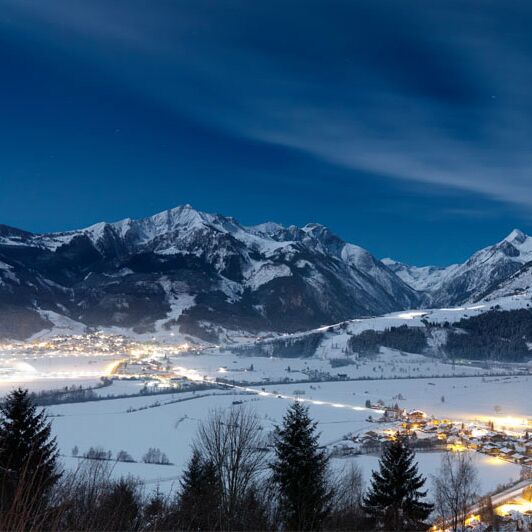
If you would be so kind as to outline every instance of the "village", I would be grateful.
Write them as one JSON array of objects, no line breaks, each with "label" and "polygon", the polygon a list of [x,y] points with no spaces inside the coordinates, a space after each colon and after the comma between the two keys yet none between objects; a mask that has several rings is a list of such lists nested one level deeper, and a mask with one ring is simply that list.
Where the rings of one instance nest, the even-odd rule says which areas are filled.
[{"label": "village", "polygon": [[[496,424],[494,420],[486,420],[470,422],[436,418],[416,409],[407,411],[398,407],[385,407],[382,403],[368,404],[379,416],[368,415],[367,421],[375,425],[376,429],[354,434],[347,435],[345,439],[330,446],[332,456],[339,458],[367,454],[379,455],[387,442],[401,436],[408,437],[411,447],[417,452],[477,452],[485,454],[497,461],[514,463],[521,466],[521,480],[487,496],[479,502],[469,508],[465,522],[467,529],[490,530],[495,521],[506,530],[532,530],[532,440],[530,436],[531,420],[518,420],[510,418],[504,421],[509,426]],[[436,522],[430,531],[448,530],[446,526]],[[484,515],[482,501],[493,510],[491,516]]]},{"label": "village", "polygon": [[38,355],[52,354],[56,356],[60,353],[66,356],[71,354],[77,356],[97,357],[103,355],[124,356],[141,358],[149,355],[158,354],[176,355],[186,352],[195,353],[203,348],[199,345],[188,343],[163,343],[154,339],[143,341],[132,339],[120,334],[112,334],[97,330],[80,334],[68,334],[58,335],[48,338],[37,339],[28,342],[16,341],[0,341],[0,352],[11,355]]},{"label": "village", "polygon": [[345,440],[333,446],[333,453],[340,456],[344,455],[380,452],[382,445],[398,436],[407,436],[413,448],[419,451],[436,451],[449,450],[455,452],[472,450],[527,467],[532,468],[532,441],[529,430],[532,430],[532,420],[519,420],[507,419],[508,426],[496,424],[494,420],[477,421],[473,422],[433,417],[420,410],[405,410],[396,405],[392,407],[386,407],[382,404],[372,404],[368,402],[366,406],[373,408],[379,417],[369,415],[367,421],[381,427],[369,430],[360,434],[352,435]]},{"label": "village", "polygon": [[[419,452],[442,451],[474,451],[488,455],[495,459],[513,463],[532,469],[532,419],[497,418],[473,420],[456,420],[434,417],[419,409],[406,410],[400,407],[397,402],[392,406],[387,406],[381,401],[374,404],[367,400],[365,407],[374,411],[366,420],[373,426],[370,430],[356,434],[349,434],[342,441],[331,444],[331,451],[334,456],[346,456],[360,454],[379,454],[384,444],[400,435],[408,437],[413,448]],[[186,389],[199,379],[191,379],[173,369],[169,359],[165,357],[157,359],[131,360],[122,362],[116,369],[115,378],[148,380],[153,379],[155,384],[161,388]],[[227,385],[221,378],[209,384]]]}]

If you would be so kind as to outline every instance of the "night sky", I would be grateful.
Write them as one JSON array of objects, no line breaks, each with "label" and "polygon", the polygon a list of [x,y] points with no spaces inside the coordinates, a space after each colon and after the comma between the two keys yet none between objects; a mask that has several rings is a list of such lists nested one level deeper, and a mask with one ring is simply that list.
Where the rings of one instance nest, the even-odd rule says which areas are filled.
[{"label": "night sky", "polygon": [[472,251],[501,239],[516,226],[532,234],[532,3],[527,1],[327,0],[0,0],[0,223],[38,232],[79,228],[103,220],[147,216],[186,202],[198,209],[232,215],[246,225],[271,220],[286,224],[323,223],[347,240],[366,247],[379,257],[388,256],[415,264],[445,264],[464,260]]}]

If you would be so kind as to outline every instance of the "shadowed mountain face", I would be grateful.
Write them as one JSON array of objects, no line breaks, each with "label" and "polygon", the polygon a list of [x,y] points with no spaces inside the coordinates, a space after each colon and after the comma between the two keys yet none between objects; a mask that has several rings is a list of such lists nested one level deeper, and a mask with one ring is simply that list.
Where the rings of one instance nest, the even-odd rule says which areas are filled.
[{"label": "shadowed mountain face", "polygon": [[269,331],[292,332],[363,315],[376,314],[418,306],[419,294],[364,249],[344,242],[321,225],[313,224],[300,228],[269,223],[246,228],[231,218],[199,212],[187,205],[140,220],[124,220],[113,224],[101,223],[83,230],[50,234],[34,234],[0,225],[0,336],[22,339],[52,326],[81,330],[84,326],[125,328],[138,332],[174,331],[216,342],[221,329],[250,332]]},{"label": "shadowed mountain face", "polygon": [[424,294],[422,304],[434,307],[460,304],[499,297],[510,296],[527,290],[532,287],[531,265],[532,261],[532,238],[518,230],[514,230],[505,239],[498,243],[480,250],[471,256],[466,262],[449,266],[445,268],[427,267],[415,267],[399,263],[387,258],[382,261],[410,286]]},{"label": "shadowed mountain face", "polygon": [[343,241],[321,224],[309,224],[301,228],[270,223],[246,228],[233,218],[200,212],[186,205],[143,219],[97,224],[83,230],[49,234],[35,234],[0,225],[0,337],[26,338],[42,330],[81,332],[87,327],[117,327],[121,332],[179,334],[214,342],[220,341],[226,332],[295,332],[358,317],[424,306],[454,305],[491,296],[503,296],[528,287],[532,254],[532,239],[517,230],[497,245],[479,251],[463,264],[442,268],[409,266],[386,259],[381,262],[364,249]]}]

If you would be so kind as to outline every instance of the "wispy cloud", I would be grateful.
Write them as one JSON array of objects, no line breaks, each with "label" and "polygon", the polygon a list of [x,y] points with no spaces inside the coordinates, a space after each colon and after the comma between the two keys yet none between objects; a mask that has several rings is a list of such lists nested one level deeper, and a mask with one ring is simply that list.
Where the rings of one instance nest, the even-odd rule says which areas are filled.
[{"label": "wispy cloud", "polygon": [[173,2],[51,0],[45,4],[36,1],[2,0],[11,17],[8,23],[22,31],[37,31],[40,37],[69,48],[84,60],[113,73],[127,82],[129,89],[231,134],[302,150],[337,165],[384,175],[394,179],[467,190],[527,209],[532,206],[532,95],[529,90],[532,82],[532,6],[522,2],[445,2],[322,2],[213,2],[202,0]]}]

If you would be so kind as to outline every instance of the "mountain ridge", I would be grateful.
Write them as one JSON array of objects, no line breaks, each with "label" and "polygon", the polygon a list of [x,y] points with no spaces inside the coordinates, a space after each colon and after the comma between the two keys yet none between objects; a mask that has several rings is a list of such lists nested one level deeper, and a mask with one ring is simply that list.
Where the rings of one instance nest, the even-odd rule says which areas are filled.
[{"label": "mountain ridge", "polygon": [[478,251],[465,262],[447,267],[413,267],[389,259],[379,260],[366,249],[343,240],[324,225],[313,222],[300,227],[268,222],[247,227],[234,218],[195,210],[189,205],[183,205],[140,219],[127,218],[114,222],[101,222],[79,230],[38,234],[0,225],[0,337],[27,338],[43,330],[65,327],[122,329],[141,334],[160,334],[219,342],[229,334],[291,333],[354,318],[416,308],[458,304],[489,296],[491,289],[510,294],[517,286],[512,279],[522,267],[527,271],[517,277],[520,291],[527,290],[529,270],[524,267],[532,258],[532,238],[516,229],[500,242]]},{"label": "mountain ridge", "polygon": [[[384,263],[410,286],[421,292],[427,292],[427,297],[424,302],[433,307],[451,304],[455,305],[478,300],[483,296],[488,297],[490,293],[490,289],[510,278],[521,269],[524,265],[532,260],[532,238],[519,229],[514,229],[510,234],[496,244],[481,249],[469,257],[464,263],[441,267],[427,266],[421,267],[411,266],[389,259],[383,259]],[[507,293],[511,295],[513,287],[510,282],[507,286]]]},{"label": "mountain ridge", "polygon": [[269,223],[246,227],[233,218],[196,211],[188,204],[137,220],[127,219],[111,223],[102,222],[77,231],[36,234],[12,229],[3,231],[0,237],[0,261],[7,266],[0,271],[0,303],[4,308],[3,316],[9,316],[9,309],[33,315],[30,321],[39,321],[44,311],[53,312],[88,326],[119,326],[147,331],[156,329],[156,324],[210,340],[217,336],[216,327],[257,331],[291,332],[350,317],[397,310],[418,304],[418,295],[366,249],[346,243],[321,224],[308,224],[302,228]]}]

